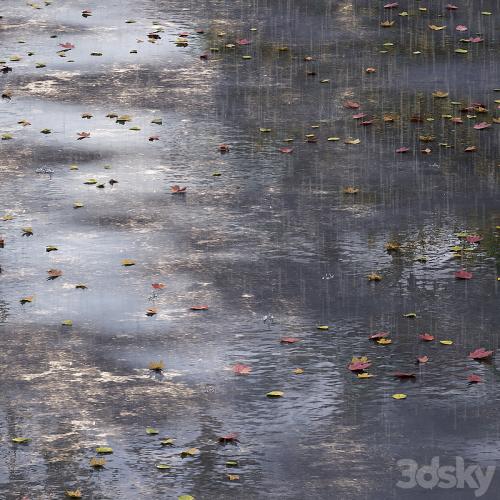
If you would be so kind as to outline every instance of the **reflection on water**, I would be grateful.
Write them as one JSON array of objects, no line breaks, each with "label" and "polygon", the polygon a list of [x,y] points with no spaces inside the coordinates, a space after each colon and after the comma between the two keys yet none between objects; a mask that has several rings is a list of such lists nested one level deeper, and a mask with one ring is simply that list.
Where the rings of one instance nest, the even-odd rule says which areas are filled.
[{"label": "reflection on water", "polygon": [[[453,53],[461,34],[427,29],[442,13],[442,3],[428,6],[428,14],[416,14],[421,2],[408,2],[408,19],[373,2],[280,1],[184,3],[158,1],[45,4],[39,9],[7,0],[3,10],[1,59],[22,55],[0,79],[13,98],[1,100],[0,132],[14,137],[1,142],[0,216],[11,213],[13,220],[1,220],[0,348],[0,497],[61,498],[65,489],[81,489],[84,498],[173,498],[188,493],[199,499],[322,498],[471,498],[472,490],[399,490],[397,459],[410,458],[423,465],[436,455],[446,464],[457,455],[472,463],[497,465],[499,434],[496,413],[498,362],[478,363],[466,357],[477,346],[497,350],[499,249],[498,126],[478,132],[468,122],[455,127],[441,116],[460,114],[451,102],[494,104],[500,73],[495,61],[499,19],[479,13],[499,10],[497,1],[467,2],[446,22],[465,24],[485,38],[484,44],[470,44],[466,57]],[[449,248],[462,243],[455,233],[466,230],[484,237],[475,250],[454,257]],[[359,379],[346,369],[353,355],[370,357],[374,378]],[[363,112],[378,119],[363,128],[342,105],[348,99],[361,103]],[[114,448],[102,470],[92,470],[88,462],[102,444]],[[393,344],[384,346],[366,340],[374,331],[390,331]],[[423,331],[454,342],[448,346],[417,339]],[[465,266],[475,275],[471,281],[455,280],[452,273]],[[179,32],[206,31],[189,37],[187,48],[174,44]],[[252,367],[251,375],[237,377],[230,368],[238,362]],[[162,359],[166,365],[163,374],[149,373],[148,363]],[[400,380],[390,375],[397,371],[414,371],[416,380]],[[238,442],[222,445],[217,438],[238,431]],[[467,385],[466,375],[473,372],[483,377],[482,384]],[[130,115],[133,121],[120,125],[108,114]],[[46,280],[48,269],[61,269],[64,274],[51,282]],[[76,46],[63,57],[55,54],[66,41]],[[387,253],[385,243],[399,241],[403,250]],[[173,184],[188,187],[185,195],[170,195]],[[27,446],[10,443],[18,435],[33,439]],[[162,26],[158,42],[148,43],[148,34]],[[180,451],[195,447],[200,453],[181,459]],[[394,29],[378,27],[386,18],[397,20]],[[451,99],[432,98],[435,90],[447,90]],[[495,498],[499,475],[484,498]],[[284,391],[283,399],[268,399],[266,392]],[[252,43],[231,48],[225,45],[245,38]],[[21,227],[33,227],[33,237],[21,237]],[[355,196],[343,193],[346,185],[361,189]],[[282,344],[280,337],[298,337],[299,343]],[[174,438],[174,446],[161,446],[159,438]],[[220,155],[218,144],[230,144],[230,153]],[[377,283],[366,279],[374,271],[384,278]],[[409,395],[403,402],[391,399],[394,392]],[[432,144],[418,141],[419,135],[436,137]],[[155,469],[158,462],[171,465],[169,472]],[[81,131],[91,131],[89,139],[75,140]],[[427,364],[413,364],[423,354],[430,358]],[[208,311],[192,311],[189,307],[207,304]],[[381,121],[383,114],[395,115],[394,123]],[[305,134],[316,134],[317,142],[304,142]],[[278,152],[283,145],[293,147],[291,155]],[[147,435],[146,427],[158,428],[159,436]],[[94,11],[86,20],[80,14],[84,7]],[[407,154],[394,154],[402,145],[411,148]],[[122,259],[134,259],[135,266],[121,266]],[[472,156],[463,149],[472,144],[478,148]],[[429,144],[433,154],[419,153]],[[344,145],[349,137],[361,143]]]}]

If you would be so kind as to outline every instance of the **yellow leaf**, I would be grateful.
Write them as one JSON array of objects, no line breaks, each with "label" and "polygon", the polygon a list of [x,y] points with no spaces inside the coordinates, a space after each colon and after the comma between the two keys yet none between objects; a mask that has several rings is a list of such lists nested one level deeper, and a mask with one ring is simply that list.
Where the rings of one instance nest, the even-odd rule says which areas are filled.
[{"label": "yellow leaf", "polygon": [[445,26],[429,25],[429,27],[431,30],[438,31],[443,30],[447,27]]},{"label": "yellow leaf", "polygon": [[401,399],[406,399],[407,397],[407,395],[402,393],[396,393],[398,394],[393,394],[392,397],[394,399],[400,400]]},{"label": "yellow leaf", "polygon": [[293,370],[293,373],[296,374],[303,374],[304,372],[304,370],[300,368],[297,368]]},{"label": "yellow leaf", "polygon": [[359,373],[357,374],[357,378],[363,379],[372,378],[373,376],[374,375],[365,372],[363,373]]},{"label": "yellow leaf", "polygon": [[383,345],[387,345],[392,343],[392,339],[382,338],[381,339],[376,340],[377,344]]},{"label": "yellow leaf", "polygon": [[320,330],[328,330],[329,328],[329,326],[325,325],[324,325],[317,326],[317,329]]},{"label": "yellow leaf", "polygon": [[439,342],[443,345],[452,345],[453,343],[453,341],[451,340],[442,340]]},{"label": "yellow leaf", "polygon": [[280,391],[271,391],[266,394],[267,397],[272,398],[276,398],[283,397],[284,395],[284,393]]},{"label": "yellow leaf", "polygon": [[121,261],[121,265],[126,267],[135,265],[135,261],[131,259],[122,259]]},{"label": "yellow leaf", "polygon": [[190,448],[181,452],[181,457],[185,457],[197,455],[196,454],[200,451],[196,448]]}]

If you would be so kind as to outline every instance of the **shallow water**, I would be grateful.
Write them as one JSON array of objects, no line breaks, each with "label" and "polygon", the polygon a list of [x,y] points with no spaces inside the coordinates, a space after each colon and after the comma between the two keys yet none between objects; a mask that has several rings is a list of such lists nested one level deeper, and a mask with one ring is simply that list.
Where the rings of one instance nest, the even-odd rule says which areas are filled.
[{"label": "shallow water", "polygon": [[[449,101],[485,103],[493,116],[500,83],[498,1],[464,1],[450,14],[439,1],[418,15],[421,2],[409,1],[391,14],[374,1],[160,1],[56,2],[35,9],[19,1],[3,0],[0,23],[1,59],[20,54],[20,62],[6,62],[14,71],[0,76],[3,88],[13,91],[12,99],[1,101],[0,132],[14,137],[1,142],[0,215],[12,214],[14,220],[0,221],[5,248],[0,249],[0,497],[10,499],[63,499],[65,490],[80,489],[85,499],[173,498],[186,493],[198,499],[309,499],[474,498],[473,489],[400,489],[398,459],[413,459],[425,466],[436,455],[447,465],[458,455],[470,464],[500,465],[498,360],[480,364],[466,357],[477,346],[498,350],[500,252],[498,248],[500,217],[497,125],[477,132],[469,119],[455,126],[440,116],[461,113]],[[448,249],[459,242],[457,230],[484,236],[477,249],[455,260]],[[346,368],[354,355],[367,355],[373,363],[373,379],[359,380]],[[453,53],[463,35],[452,28],[463,23],[484,36],[484,43],[468,44],[468,55]],[[343,105],[348,98],[363,104],[360,110],[379,118],[372,126],[362,128]],[[95,472],[88,464],[100,444],[114,448],[103,469]],[[384,347],[366,340],[374,331],[390,331],[393,344]],[[190,35],[187,48],[174,45],[177,33],[202,27],[206,34]],[[417,334],[428,331],[454,345],[420,342]],[[165,360],[165,374],[156,376],[147,371],[149,361]],[[165,29],[155,44],[146,41],[154,20]],[[396,370],[417,372],[416,381],[400,381],[390,376]],[[235,376],[230,369],[236,362],[252,366],[250,376]],[[109,112],[132,115],[133,121],[122,126],[106,116]],[[454,272],[464,265],[474,274],[471,281],[454,280]],[[500,480],[498,471],[483,498],[497,498]],[[217,437],[239,431],[239,443],[220,445]],[[383,245],[392,239],[401,242],[403,251],[389,254]],[[63,59],[55,53],[65,41],[76,45]],[[182,459],[179,452],[194,446],[201,451],[196,457]],[[173,183],[188,186],[186,195],[170,195]],[[223,45],[249,38],[252,44],[227,50]],[[47,269],[62,269],[63,276],[47,282]],[[469,373],[479,373],[484,383],[467,385]],[[158,437],[174,437],[174,447],[160,447]],[[408,119],[416,113],[435,120],[414,124]],[[26,446],[10,443],[16,435],[33,439]],[[387,112],[398,115],[396,122],[384,124],[380,117]],[[83,183],[91,177],[106,184],[104,190]],[[281,345],[281,336],[299,337],[298,344]],[[428,22],[450,26],[446,31],[429,31]],[[361,188],[355,197],[342,193],[349,184]],[[431,97],[436,89],[450,92],[449,100]],[[368,282],[367,275],[375,271],[384,276],[381,282]],[[264,396],[275,389],[286,393],[274,401]],[[378,27],[388,17],[397,21],[390,30]],[[430,361],[415,367],[415,357],[426,353]],[[433,134],[435,142],[420,143],[417,136]],[[192,312],[190,306],[208,304],[209,311]],[[170,472],[155,469],[159,461],[172,465]],[[77,133],[90,130],[91,137],[77,142]],[[318,143],[304,142],[307,133],[317,134]],[[135,259],[134,267],[121,267],[121,259]],[[33,227],[33,237],[20,236],[25,226]],[[146,435],[148,425],[159,429],[160,436]],[[344,145],[347,137],[360,138],[361,144]],[[390,397],[401,391],[409,396],[402,402]],[[222,142],[232,147],[226,155],[217,150]],[[54,170],[53,175],[35,173],[42,166]],[[279,147],[293,146],[293,154],[280,154]],[[30,295],[34,302],[21,306],[19,298]],[[159,309],[155,317],[144,316],[148,307]],[[226,460],[238,460],[238,468],[227,469]],[[462,151],[470,144],[478,147],[473,155]],[[205,62],[198,56],[218,47]],[[402,145],[411,148],[407,154],[394,154]],[[80,14],[85,7],[94,13],[85,20]],[[153,295],[154,282],[167,284]],[[239,481],[228,481],[227,473],[240,475]],[[403,8],[411,14],[407,19],[397,15]],[[396,44],[382,53],[384,42]],[[417,319],[402,317],[413,310]],[[161,116],[162,126],[150,123]],[[71,318],[72,328],[60,323]]]}]

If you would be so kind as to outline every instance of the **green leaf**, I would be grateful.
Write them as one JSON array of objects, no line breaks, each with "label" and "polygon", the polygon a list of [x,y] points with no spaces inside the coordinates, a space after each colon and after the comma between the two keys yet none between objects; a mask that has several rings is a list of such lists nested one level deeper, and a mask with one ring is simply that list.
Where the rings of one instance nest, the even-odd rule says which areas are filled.
[{"label": "green leaf", "polygon": [[12,442],[18,444],[23,444],[27,443],[31,441],[31,438],[23,437],[14,437],[13,439],[12,437]]},{"label": "green leaf", "polygon": [[159,431],[156,429],[151,427],[147,427],[146,429],[146,433],[150,435],[155,435],[159,434]]},{"label": "green leaf", "polygon": [[280,391],[271,391],[266,394],[267,397],[272,398],[276,398],[283,397],[284,393]]},{"label": "green leaf", "polygon": [[113,449],[110,447],[102,446],[104,447],[97,447],[95,451],[100,454],[111,454],[113,453]]},{"label": "green leaf", "polygon": [[171,466],[167,464],[159,463],[160,464],[156,464],[156,468],[160,470],[167,470],[171,468]]}]

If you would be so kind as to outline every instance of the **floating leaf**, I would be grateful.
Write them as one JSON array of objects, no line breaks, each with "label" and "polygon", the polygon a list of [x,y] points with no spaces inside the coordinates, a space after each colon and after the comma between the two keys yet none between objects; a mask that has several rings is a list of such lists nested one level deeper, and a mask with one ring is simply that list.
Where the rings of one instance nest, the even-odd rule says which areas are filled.
[{"label": "floating leaf", "polygon": [[377,340],[376,339],[376,343],[380,345],[388,345],[392,343],[392,340],[387,338],[381,338]]},{"label": "floating leaf", "polygon": [[180,454],[182,458],[191,457],[197,455],[199,452],[200,451],[196,448],[188,448],[190,449],[183,450]]},{"label": "floating leaf", "polygon": [[95,458],[90,459],[90,466],[94,468],[101,468],[105,466],[106,460],[103,458],[93,457]]},{"label": "floating leaf", "polygon": [[110,447],[102,446],[104,447],[98,447],[94,450],[99,454],[111,454],[113,453],[113,449]]},{"label": "floating leaf", "polygon": [[280,339],[280,343],[287,344],[292,344],[300,341],[301,340],[300,338],[290,337],[283,337]]},{"label": "floating leaf", "polygon": [[414,312],[409,312],[411,313],[407,313],[403,314],[403,317],[407,318],[411,318],[412,319],[417,317],[417,314]]},{"label": "floating leaf", "polygon": [[50,269],[47,271],[48,275],[48,280],[53,280],[63,275],[63,273],[61,270],[57,269]]},{"label": "floating leaf", "polygon": [[428,333],[424,333],[420,335],[420,339],[424,341],[432,341],[436,338],[434,336]]},{"label": "floating leaf", "polygon": [[207,305],[194,305],[196,306],[191,306],[190,309],[192,311],[205,311],[209,309],[209,306]]},{"label": "floating leaf", "polygon": [[453,343],[453,341],[451,340],[440,340],[440,343],[443,345],[452,345]]},{"label": "floating leaf", "polygon": [[467,379],[470,384],[478,383],[482,382],[482,380],[480,376],[476,374],[470,374],[472,375],[468,375]]},{"label": "floating leaf", "polygon": [[407,395],[402,393],[392,394],[392,398],[397,400],[406,399],[407,397]]},{"label": "floating leaf", "polygon": [[135,265],[135,261],[131,259],[122,259],[121,261],[121,265],[126,267],[133,266]]},{"label": "floating leaf", "polygon": [[428,356],[424,355],[424,356],[417,357],[417,362],[422,364],[427,363],[429,359]]},{"label": "floating leaf", "polygon": [[397,372],[393,373],[393,375],[394,377],[402,379],[407,379],[414,378],[417,376],[413,373],[409,372]]},{"label": "floating leaf", "polygon": [[486,359],[491,357],[494,351],[490,350],[486,350],[483,348],[478,348],[470,353],[468,357],[471,359],[478,360]]},{"label": "floating leaf", "polygon": [[67,497],[74,498],[82,498],[82,494],[80,490],[76,489],[78,490],[66,490],[65,493]]},{"label": "floating leaf", "polygon": [[72,320],[63,320],[61,324],[63,325],[61,326],[65,326],[69,327],[73,326],[73,324]]},{"label": "floating leaf", "polygon": [[174,440],[171,438],[165,438],[160,441],[160,444],[163,446],[173,446],[174,444]]},{"label": "floating leaf", "polygon": [[349,365],[348,364],[348,369],[353,372],[362,371],[370,367],[371,363],[366,356],[362,356],[364,357],[353,357]]},{"label": "floating leaf", "polygon": [[238,440],[239,433],[235,432],[232,432],[218,438],[219,442],[219,443],[223,444],[232,443],[236,443]]},{"label": "floating leaf", "polygon": [[28,303],[32,303],[34,299],[34,297],[32,296],[27,296],[20,299],[20,303],[24,305],[24,304]]},{"label": "floating leaf", "polygon": [[156,468],[160,470],[166,470],[171,469],[171,466],[167,464],[162,463],[158,463],[157,465],[156,463]]},{"label": "floating leaf", "polygon": [[232,366],[232,368],[233,372],[238,375],[247,375],[251,373],[252,369],[251,367],[243,364],[236,364]]},{"label": "floating leaf", "polygon": [[279,398],[284,396],[284,392],[280,391],[272,391],[270,392],[269,392],[265,395],[269,398]]},{"label": "floating leaf", "polygon": [[148,364],[148,369],[153,371],[160,372],[165,368],[165,365],[163,361],[161,360],[157,361],[153,361]]},{"label": "floating leaf", "polygon": [[155,435],[159,434],[159,431],[156,429],[151,427],[147,427],[146,429],[146,433],[150,435]]},{"label": "floating leaf", "polygon": [[467,280],[472,279],[472,273],[465,271],[467,270],[462,269],[462,270],[455,272],[455,278],[458,279]]},{"label": "floating leaf", "polygon": [[374,375],[364,372],[360,373],[357,373],[357,378],[362,379],[366,379],[374,377],[372,376]]},{"label": "floating leaf", "polygon": [[25,444],[31,441],[31,438],[23,437],[15,437],[11,439],[12,442],[16,444]]}]

